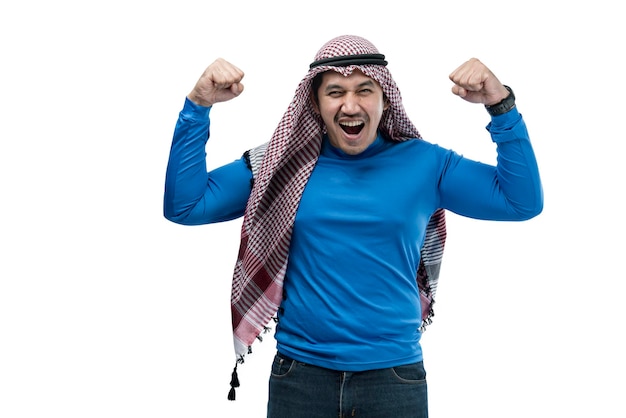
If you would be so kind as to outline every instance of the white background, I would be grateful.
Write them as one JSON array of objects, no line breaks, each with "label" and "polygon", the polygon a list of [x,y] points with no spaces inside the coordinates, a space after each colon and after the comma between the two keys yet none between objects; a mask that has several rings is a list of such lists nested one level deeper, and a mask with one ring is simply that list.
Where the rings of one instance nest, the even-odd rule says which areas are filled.
[{"label": "white background", "polygon": [[494,148],[484,128],[489,118],[481,106],[468,104],[451,94],[448,74],[469,57],[478,57],[515,91],[538,155],[545,191],[545,212],[524,223],[493,223],[448,216],[448,238],[434,323],[423,337],[432,417],[625,417],[623,376],[625,368],[623,281],[624,220],[624,39],[623,16],[617,2],[393,1],[175,1],[43,2],[5,2],[0,8],[0,203],[0,417],[265,417],[269,366],[275,348],[271,333],[239,369],[241,384],[235,403],[226,400],[234,360],[229,314],[230,280],[238,244],[240,221],[188,228],[168,222],[161,216],[164,175],[174,126],[185,97],[206,66],[220,55],[245,70],[245,94],[212,110],[212,137],[208,149],[210,167],[226,163],[271,135],[319,46],[336,35],[355,34],[369,38],[387,57],[411,118],[425,138],[476,159],[494,163]]}]

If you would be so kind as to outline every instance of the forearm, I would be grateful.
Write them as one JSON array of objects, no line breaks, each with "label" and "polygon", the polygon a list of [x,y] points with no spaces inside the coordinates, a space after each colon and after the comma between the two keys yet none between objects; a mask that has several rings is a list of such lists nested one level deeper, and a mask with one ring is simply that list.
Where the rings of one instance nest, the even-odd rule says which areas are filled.
[{"label": "forearm", "polygon": [[493,117],[491,122],[487,127],[493,140],[497,145],[496,192],[501,194],[506,201],[508,208],[513,211],[522,219],[534,217],[542,211],[543,205],[543,193],[537,161],[524,120],[516,108],[500,116]]}]

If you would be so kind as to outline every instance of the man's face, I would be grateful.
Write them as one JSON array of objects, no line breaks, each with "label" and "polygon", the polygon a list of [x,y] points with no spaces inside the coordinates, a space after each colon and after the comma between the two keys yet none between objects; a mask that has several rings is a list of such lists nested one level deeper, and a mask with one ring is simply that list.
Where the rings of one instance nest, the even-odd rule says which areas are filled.
[{"label": "man's face", "polygon": [[322,76],[322,82],[317,92],[319,104],[313,103],[315,109],[321,116],[326,126],[329,139],[332,145],[348,154],[355,155],[360,153],[376,140],[378,126],[384,110],[388,108],[389,104],[385,102],[382,89],[377,82],[356,69],[350,76],[346,77],[334,71],[327,71]]}]

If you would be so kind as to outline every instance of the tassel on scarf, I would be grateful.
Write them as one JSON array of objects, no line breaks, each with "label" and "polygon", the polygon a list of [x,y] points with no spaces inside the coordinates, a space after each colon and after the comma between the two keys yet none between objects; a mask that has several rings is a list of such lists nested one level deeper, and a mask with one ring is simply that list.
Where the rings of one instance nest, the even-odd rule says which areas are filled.
[{"label": "tassel on scarf", "polygon": [[237,373],[237,367],[239,362],[237,362],[231,375],[231,379],[230,384],[231,388],[228,395],[228,400],[234,401],[236,399],[235,388],[239,387],[241,385],[240,384]]},{"label": "tassel on scarf", "polygon": [[[262,333],[265,334],[271,331],[272,329],[271,327],[265,326],[264,325]],[[259,335],[256,337],[258,341],[263,342],[263,337],[260,335]]]}]

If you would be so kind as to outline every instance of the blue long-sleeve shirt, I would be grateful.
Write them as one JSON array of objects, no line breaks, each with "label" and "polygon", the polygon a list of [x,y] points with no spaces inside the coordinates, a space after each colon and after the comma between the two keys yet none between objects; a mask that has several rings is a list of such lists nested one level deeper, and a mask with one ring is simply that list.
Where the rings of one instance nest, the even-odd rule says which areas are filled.
[{"label": "blue long-sleeve shirt", "polygon": [[[487,128],[497,146],[497,167],[477,162],[420,139],[397,143],[379,138],[360,155],[347,155],[324,139],[320,156],[304,191],[295,220],[276,336],[278,349],[286,355],[304,362],[338,370],[358,371],[411,363],[422,360],[420,341],[421,306],[415,277],[426,227],[431,214],[440,207],[468,217],[489,220],[526,220],[542,212],[543,198],[538,168],[525,125],[517,109],[493,118]],[[243,158],[207,173],[205,147],[208,136],[210,109],[197,106],[187,100],[176,127],[167,171],[164,207],[166,217],[175,222],[192,225],[235,219],[243,214],[250,190],[251,172]]]}]

